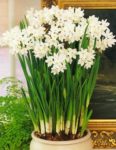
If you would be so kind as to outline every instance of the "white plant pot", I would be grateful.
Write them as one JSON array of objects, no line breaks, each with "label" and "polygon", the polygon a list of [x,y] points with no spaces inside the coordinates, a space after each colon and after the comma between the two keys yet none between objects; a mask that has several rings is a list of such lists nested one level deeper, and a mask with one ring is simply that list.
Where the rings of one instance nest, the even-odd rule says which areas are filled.
[{"label": "white plant pot", "polygon": [[84,137],[76,140],[64,141],[52,141],[44,140],[39,138],[34,135],[34,131],[32,134],[32,140],[30,146],[30,150],[92,150],[93,146],[91,138],[91,135],[89,131],[88,130],[88,134]]}]

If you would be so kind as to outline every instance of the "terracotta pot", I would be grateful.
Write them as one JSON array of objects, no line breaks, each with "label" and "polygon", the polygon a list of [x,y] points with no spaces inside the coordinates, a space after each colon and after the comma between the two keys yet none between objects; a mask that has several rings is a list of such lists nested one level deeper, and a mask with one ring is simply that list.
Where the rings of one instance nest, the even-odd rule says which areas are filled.
[{"label": "terracotta pot", "polygon": [[89,131],[88,130],[88,134],[84,137],[76,140],[66,141],[50,141],[44,140],[39,138],[34,135],[34,131],[32,134],[32,140],[30,146],[30,150],[92,150],[93,146],[92,144],[91,135]]}]

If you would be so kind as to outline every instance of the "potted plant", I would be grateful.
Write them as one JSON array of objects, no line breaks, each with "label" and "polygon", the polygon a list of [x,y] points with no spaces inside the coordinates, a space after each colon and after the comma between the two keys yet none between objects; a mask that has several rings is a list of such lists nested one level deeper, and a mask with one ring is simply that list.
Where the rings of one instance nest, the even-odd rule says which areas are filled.
[{"label": "potted plant", "polygon": [[22,90],[23,96],[24,96],[27,108],[34,126],[34,131],[32,134],[32,141],[30,146],[30,150],[59,150],[57,149],[64,150],[65,148],[68,150],[88,150],[92,149],[91,135],[88,129],[87,131],[88,122],[92,114],[92,110],[89,110],[89,106],[95,85],[98,72],[100,59],[102,54],[108,47],[112,47],[116,41],[112,33],[109,29],[109,23],[105,20],[99,20],[99,18],[92,16],[85,18],[84,13],[80,8],[69,8],[65,10],[54,6],[51,9],[45,8],[42,10],[36,10],[32,9],[28,11],[24,21],[21,21],[20,26],[17,26],[10,31],[3,34],[1,41],[1,46],[7,45],[11,47],[11,53],[18,55],[27,83],[29,97],[26,94],[23,88]]}]

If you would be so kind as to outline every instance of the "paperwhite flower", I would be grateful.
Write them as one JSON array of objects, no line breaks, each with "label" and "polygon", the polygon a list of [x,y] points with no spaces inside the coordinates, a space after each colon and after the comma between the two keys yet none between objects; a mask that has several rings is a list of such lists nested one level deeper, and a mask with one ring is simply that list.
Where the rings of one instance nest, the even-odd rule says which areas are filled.
[{"label": "paperwhite flower", "polygon": [[53,65],[54,61],[54,57],[52,56],[48,56],[45,62],[47,63],[48,67],[51,67]]},{"label": "paperwhite flower", "polygon": [[54,54],[53,56],[48,56],[46,62],[48,65],[49,66],[53,66],[51,68],[51,72],[55,75],[61,73],[59,72],[64,72],[65,68],[66,70],[66,65],[65,61],[66,59],[66,55],[63,53],[56,53],[58,54]]},{"label": "paperwhite flower", "polygon": [[41,59],[45,57],[45,55],[46,57],[49,52],[50,50],[50,48],[49,48],[47,43],[40,42],[36,42],[34,49],[34,52],[35,56]]},{"label": "paperwhite flower", "polygon": [[70,22],[64,22],[64,26],[59,34],[59,38],[62,42],[65,41],[69,42],[70,43],[74,42],[74,40],[75,40],[73,35],[74,33],[75,25]]},{"label": "paperwhite flower", "polygon": [[[10,51],[13,54],[17,54],[26,55],[31,49],[35,56],[40,59],[44,59],[53,74],[58,74],[66,70],[66,64],[70,64],[74,61],[76,61],[83,67],[87,69],[93,65],[95,57],[95,53],[102,52],[108,48],[113,46],[116,42],[116,40],[113,34],[109,29],[109,23],[105,20],[101,20],[95,16],[91,16],[87,18],[84,17],[84,12],[81,8],[77,8],[59,9],[58,6],[54,6],[51,8],[45,8],[39,11],[34,9],[27,11],[26,18],[28,23],[26,27],[21,30],[18,26],[7,32],[3,34],[2,38],[0,38],[0,46],[4,46],[8,45],[11,48]],[[89,40],[87,49],[81,49],[81,44],[85,33]],[[84,32],[87,28],[86,33]],[[96,45],[94,44],[96,40]],[[77,50],[80,49],[80,51]]]},{"label": "paperwhite flower", "polygon": [[58,53],[56,53],[52,56],[47,56],[46,62],[49,68],[50,66],[51,68],[51,72],[55,75],[61,73],[59,72],[64,72],[66,69],[66,63],[70,63],[71,64],[74,58],[75,60],[77,55],[77,50],[75,49],[68,48],[70,49],[60,49]]},{"label": "paperwhite flower", "polygon": [[93,65],[95,57],[95,51],[94,50],[82,49],[76,54],[80,56],[79,57],[78,64],[87,69],[90,68],[91,68],[92,64]]},{"label": "paperwhite flower", "polygon": [[91,38],[95,38],[99,40],[108,28],[109,24],[107,21],[108,20],[101,20],[100,22],[99,18],[98,18],[94,16],[90,16],[88,19],[89,24],[87,32],[88,34]]},{"label": "paperwhite flower", "polygon": [[33,9],[31,9],[28,11],[27,12],[26,17],[29,23],[29,25],[34,27],[37,28],[42,24],[44,23],[44,18],[42,14],[44,12],[41,10],[39,11],[32,8]]},{"label": "paperwhite flower", "polygon": [[72,49],[70,48],[66,50],[67,52],[65,53],[67,53],[66,57],[66,61],[71,64],[74,58],[75,60],[77,56],[77,53],[78,55],[77,49]]},{"label": "paperwhite flower", "polygon": [[76,8],[74,12],[74,15],[72,16],[74,23],[79,23],[84,16],[84,12],[85,11],[81,10],[81,8]]},{"label": "paperwhite flower", "polygon": [[51,67],[51,72],[55,75],[60,73],[61,71],[63,73],[65,69],[66,71],[66,64],[64,63],[58,63],[57,65],[53,65],[52,69]]},{"label": "paperwhite flower", "polygon": [[99,51],[101,52],[105,50],[107,49],[105,48],[112,47],[114,44],[115,46],[116,40],[114,36],[113,37],[112,31],[111,33],[109,29],[108,29],[104,32],[103,36],[105,36],[101,38],[103,39],[101,39],[96,42],[96,46]]},{"label": "paperwhite flower", "polygon": [[20,44],[22,43],[20,43],[22,36],[21,35],[21,31],[19,27],[17,26],[15,27],[8,32],[8,31],[5,33],[3,33],[3,36],[2,36],[0,45],[3,46],[9,46],[12,50],[13,51],[9,51],[13,54],[15,54],[19,52],[20,50]]},{"label": "paperwhite flower", "polygon": [[4,46],[9,45],[7,46],[11,46],[15,43],[19,42],[19,41],[21,37],[21,32],[18,26],[15,27],[9,31],[8,31],[4,33],[3,34],[2,39],[0,40],[2,40],[1,44]]},{"label": "paperwhite flower", "polygon": [[63,12],[61,17],[65,20],[69,20],[73,22],[74,23],[79,23],[81,19],[82,19],[84,15],[84,11],[81,10],[81,8],[75,8],[69,7],[68,9]]},{"label": "paperwhite flower", "polygon": [[58,40],[57,40],[54,38],[48,35],[45,35],[46,39],[45,37],[45,43],[49,43],[48,44],[51,49],[54,45],[54,47],[58,47],[59,43]]},{"label": "paperwhite flower", "polygon": [[32,37],[36,39],[36,40],[40,40],[44,38],[45,32],[45,28],[41,26],[40,26],[37,28],[31,27],[33,26],[29,26],[25,29],[27,30],[27,34]]}]

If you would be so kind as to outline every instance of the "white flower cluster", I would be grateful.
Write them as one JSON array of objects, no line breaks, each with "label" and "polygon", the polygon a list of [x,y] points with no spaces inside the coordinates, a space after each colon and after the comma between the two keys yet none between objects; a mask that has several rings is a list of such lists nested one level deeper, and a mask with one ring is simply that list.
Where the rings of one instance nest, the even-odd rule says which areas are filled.
[{"label": "white flower cluster", "polygon": [[105,48],[112,47],[116,41],[115,36],[114,38],[112,31],[111,33],[108,27],[109,27],[109,22],[108,24],[107,20],[101,20],[100,22],[98,18],[94,16],[90,16],[88,19],[89,26],[88,27],[87,33],[90,38],[90,41],[91,39],[90,45],[94,45],[91,43],[93,43],[93,39],[97,38],[95,39],[97,40],[96,45],[97,49],[101,52],[105,50],[107,49]]},{"label": "white flower cluster", "polygon": [[78,52],[79,58],[78,64],[79,64],[85,68],[87,68],[85,69],[91,68],[92,64],[93,65],[95,57],[95,51],[93,50],[89,50],[91,49],[87,50],[89,49],[82,49]]},{"label": "white flower cluster", "polygon": [[74,58],[75,60],[77,55],[77,51],[78,50],[69,48],[67,49],[62,50],[57,53],[55,53],[51,56],[48,56],[46,60],[46,62],[48,65],[48,67],[51,67],[51,71],[55,76],[55,74],[59,74],[60,72],[64,72],[64,71],[66,68],[66,63],[70,63],[71,64]]},{"label": "white flower cluster", "polygon": [[[29,50],[33,50],[35,57],[41,59],[45,59],[45,61],[51,69],[52,74],[58,74],[65,71],[67,63],[71,64],[73,60],[74,60],[83,67],[87,69],[93,65],[95,57],[97,52],[103,52],[106,48],[111,47],[116,43],[115,39],[112,32],[110,32],[109,27],[109,23],[105,20],[100,20],[96,16],[91,16],[88,18],[84,18],[84,12],[79,8],[69,8],[65,10],[64,9],[60,9],[56,6],[53,6],[51,9],[45,8],[41,10],[36,10],[32,9],[28,11],[26,17],[28,24],[24,29],[20,29],[18,26],[3,34],[3,36],[0,40],[0,46],[9,45],[12,49],[11,53],[14,54],[20,53],[21,54],[27,54]],[[82,48],[81,44],[86,33],[89,43],[86,48]],[[96,40],[96,45],[94,44]]]}]

